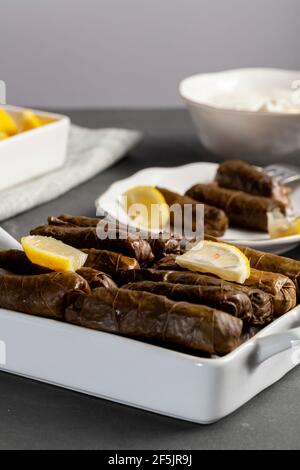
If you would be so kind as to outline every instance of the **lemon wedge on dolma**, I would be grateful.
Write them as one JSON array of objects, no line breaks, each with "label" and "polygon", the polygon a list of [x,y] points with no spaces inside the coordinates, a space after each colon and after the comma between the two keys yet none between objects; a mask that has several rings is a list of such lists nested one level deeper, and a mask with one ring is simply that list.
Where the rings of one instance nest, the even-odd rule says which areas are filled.
[{"label": "lemon wedge on dolma", "polygon": [[83,266],[86,260],[88,255],[77,249],[51,237],[41,236],[36,236],[28,236],[22,237],[21,242],[23,248],[30,261],[41,266],[57,271],[75,271]]},{"label": "lemon wedge on dolma", "polygon": [[17,125],[11,115],[2,108],[0,108],[0,134],[1,132],[10,136],[17,134],[19,131]]},{"label": "lemon wedge on dolma", "polygon": [[42,126],[42,124],[41,122],[35,114],[30,110],[24,110],[22,114],[22,131],[27,131]]},{"label": "lemon wedge on dolma", "polygon": [[163,195],[155,186],[136,186],[123,193],[123,202],[129,217],[134,223],[138,227],[151,230],[163,230],[169,220],[169,208]]},{"label": "lemon wedge on dolma", "polygon": [[202,241],[182,255],[176,257],[176,263],[183,268],[193,271],[215,274],[224,280],[231,281],[243,284],[250,275],[250,263],[247,257],[236,247],[225,243],[209,241]]}]

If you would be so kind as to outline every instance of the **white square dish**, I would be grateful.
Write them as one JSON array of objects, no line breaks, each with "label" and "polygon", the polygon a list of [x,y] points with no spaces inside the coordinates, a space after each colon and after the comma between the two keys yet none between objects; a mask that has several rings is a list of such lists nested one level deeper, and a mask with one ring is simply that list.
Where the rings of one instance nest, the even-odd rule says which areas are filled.
[{"label": "white square dish", "polygon": [[[44,123],[41,127],[17,134],[0,142],[0,160],[1,164],[0,181],[0,190],[8,188],[41,175],[52,171],[62,166],[65,162],[68,136],[70,125],[70,120],[67,116],[44,112],[44,111],[33,110],[34,114]],[[2,107],[9,112],[13,117],[18,125],[20,124],[23,108],[5,105]]]}]

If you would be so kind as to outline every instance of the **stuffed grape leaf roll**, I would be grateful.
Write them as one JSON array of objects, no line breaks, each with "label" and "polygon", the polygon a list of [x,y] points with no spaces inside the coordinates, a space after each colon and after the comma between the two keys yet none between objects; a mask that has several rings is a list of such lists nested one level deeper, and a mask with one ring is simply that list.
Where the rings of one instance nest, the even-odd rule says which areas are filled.
[{"label": "stuffed grape leaf roll", "polygon": [[274,273],[279,273],[290,278],[296,285],[297,295],[300,299],[300,261],[274,254],[270,253],[263,252],[247,247],[239,246],[239,249],[246,255],[250,262],[250,266],[253,268]]},{"label": "stuffed grape leaf roll", "polygon": [[45,274],[21,276],[21,275],[2,273],[1,271],[0,276],[0,307],[11,310],[15,310],[33,315],[43,316],[58,319],[62,319],[64,315],[66,294],[72,291],[81,291],[90,294],[90,288],[86,280],[78,274],[71,272],[53,272]]},{"label": "stuffed grape leaf roll", "polygon": [[[175,237],[172,233],[157,234],[155,238],[152,236],[146,237],[136,230],[135,229],[133,236],[138,238],[142,238],[149,242],[154,256],[157,259],[162,256],[169,253],[175,253],[180,254],[181,250],[181,239]],[[51,225],[65,227],[76,227],[93,228],[97,227],[97,231],[107,231],[108,225],[105,221],[96,218],[83,216],[74,216],[67,214],[60,214],[59,217],[51,216],[48,217],[48,224]],[[126,229],[125,225],[121,226],[116,220],[115,228],[117,235]]]},{"label": "stuffed grape leaf roll", "polygon": [[99,287],[112,288],[116,288],[117,286],[116,284],[111,277],[107,274],[98,270],[92,268],[86,267],[82,267],[76,271],[76,273],[83,277],[88,283],[91,289],[94,289]]},{"label": "stuffed grape leaf roll", "polygon": [[260,289],[272,296],[274,311],[274,316],[278,317],[295,307],[297,302],[296,287],[294,282],[286,276],[278,273],[263,271],[251,268],[250,277],[245,281],[244,285],[257,289]]},{"label": "stuffed grape leaf roll", "polygon": [[[139,264],[136,259],[127,257],[120,254],[103,250],[87,249],[83,250],[88,256],[84,266],[75,272],[80,274],[83,278],[87,279],[92,288],[103,286],[112,287],[116,287],[116,285],[110,276],[127,269],[140,269]],[[51,270],[40,266],[31,262],[23,251],[19,250],[0,250],[0,268],[5,269],[15,274],[29,275],[50,273]]]},{"label": "stuffed grape leaf roll", "polygon": [[[228,219],[225,213],[222,209],[205,204],[204,207],[204,229],[207,233],[217,237],[223,235],[228,227]],[[191,230],[195,231],[196,215],[196,206],[199,202],[186,195],[181,195],[177,193],[164,188],[158,187],[158,189],[163,195],[168,205],[171,206],[174,204],[179,204],[183,209],[185,204],[192,205],[192,219],[191,221],[184,219],[186,224],[188,222]],[[171,223],[175,224],[174,223],[174,218],[171,212]]]},{"label": "stuffed grape leaf roll", "polygon": [[268,222],[267,213],[276,210],[285,215],[285,205],[270,198],[255,196],[238,191],[219,187],[215,182],[209,184],[196,184],[187,191],[186,195],[195,199],[200,202],[213,205],[225,211],[231,224],[242,228],[251,229],[268,232]]},{"label": "stuffed grape leaf roll", "polygon": [[271,198],[282,203],[287,206],[290,203],[289,198],[290,189],[279,182],[276,178],[272,177],[263,171],[263,169],[258,169],[257,167],[240,160],[228,160],[220,163],[216,175],[216,181],[220,187],[232,189],[246,192],[256,196]]},{"label": "stuffed grape leaf roll", "polygon": [[30,235],[36,235],[49,236],[57,239],[77,248],[93,248],[114,251],[136,259],[141,264],[146,264],[153,261],[154,257],[150,245],[147,240],[142,239],[137,235],[131,233],[122,235],[122,237],[110,238],[108,236],[104,238],[99,238],[95,227],[76,227],[68,226],[42,225],[30,231]]},{"label": "stuffed grape leaf roll", "polygon": [[159,259],[160,257],[170,253],[177,254],[181,254],[181,239],[176,238],[174,235],[170,234],[163,236],[163,234],[158,234],[158,236],[154,238],[149,238],[148,241],[151,247],[153,253],[155,257],[155,259]]},{"label": "stuffed grape leaf roll", "polygon": [[47,219],[49,224],[60,225],[58,224],[62,222],[62,223],[72,225],[70,226],[87,227],[96,227],[101,220],[100,218],[83,216],[75,216],[63,213],[56,218],[51,216]]},{"label": "stuffed grape leaf roll", "polygon": [[28,275],[43,274],[47,273],[51,270],[33,263],[29,259],[26,255],[24,251],[15,249],[9,249],[7,250],[0,250],[0,268],[5,269],[12,272],[16,274]]},{"label": "stuffed grape leaf roll", "polygon": [[167,270],[172,270],[185,271],[185,269],[177,264],[176,261],[176,255],[170,254],[168,254],[160,259],[156,261],[156,262],[153,266],[154,269]]},{"label": "stuffed grape leaf roll", "polygon": [[[107,224],[100,221],[100,219],[83,216],[73,216],[66,214],[62,214],[58,217],[50,216],[48,218],[48,224],[51,225],[70,227],[96,227],[98,224],[98,230],[107,230]],[[176,238],[173,234],[165,234],[162,237],[162,233],[155,237],[151,237],[147,238],[152,250],[153,254],[157,258],[165,254],[172,253],[180,253],[181,249],[181,240]],[[117,233],[123,230],[116,227],[116,228]],[[139,237],[139,233],[135,231],[135,235]]]},{"label": "stuffed grape leaf roll", "polygon": [[[294,282],[288,277],[282,274],[258,270],[251,267],[250,276],[245,281],[243,285],[256,289],[260,289],[265,292],[271,295],[274,309],[274,316],[278,317],[287,312],[296,306],[296,287]],[[158,260],[154,266],[155,269],[185,271],[176,262],[176,256],[170,254]]]},{"label": "stuffed grape leaf roll", "polygon": [[85,263],[84,267],[88,267],[102,271],[114,277],[116,275],[121,272],[133,269],[139,269],[140,267],[138,261],[134,258],[128,257],[119,253],[114,252],[106,250],[99,250],[92,248],[88,249],[82,249],[82,251],[88,255],[87,259]]},{"label": "stuffed grape leaf roll", "polygon": [[251,323],[261,325],[269,323],[273,317],[273,304],[271,295],[261,290],[246,286],[229,282],[213,276],[187,271],[177,271],[150,269],[142,269],[140,270],[134,270],[126,272],[122,277],[123,285],[130,282],[137,282],[147,280],[157,282],[164,282],[176,284],[182,284],[200,286],[205,286],[230,287],[246,294],[250,298],[253,313]]},{"label": "stuffed grape leaf roll", "polygon": [[137,292],[125,289],[112,289],[98,288],[93,291],[91,295],[75,292],[69,294],[67,298],[67,307],[65,311],[65,321],[92,329],[128,336],[132,338],[163,341],[166,345],[170,344],[182,346],[193,350],[219,354],[225,354],[231,351],[239,344],[243,325],[243,321],[226,313],[209,307],[182,302],[174,302],[166,297],[145,292]]},{"label": "stuffed grape leaf roll", "polygon": [[184,301],[192,303],[205,305],[219,309],[243,320],[250,321],[253,315],[251,302],[248,295],[229,286],[199,286],[179,284],[174,284],[165,282],[143,281],[142,282],[130,283],[126,284],[123,288],[133,290],[150,292],[159,295],[163,295],[176,302]]}]

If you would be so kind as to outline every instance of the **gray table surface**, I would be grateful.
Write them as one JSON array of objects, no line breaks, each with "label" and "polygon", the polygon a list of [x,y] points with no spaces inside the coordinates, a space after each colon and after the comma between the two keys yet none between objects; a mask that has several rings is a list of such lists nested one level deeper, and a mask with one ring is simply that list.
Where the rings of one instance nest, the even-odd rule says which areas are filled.
[{"label": "gray table surface", "polygon": [[[300,425],[300,368],[296,368],[280,381],[253,399],[233,414],[213,425],[198,425],[169,418],[62,389],[4,373],[0,373],[0,449],[178,449],[300,449],[299,431]],[[144,130],[144,140],[124,159],[106,171],[57,199],[4,222],[3,227],[16,237],[26,234],[30,228],[44,222],[47,215],[65,212],[89,215],[94,215],[94,199],[114,181],[125,177],[142,168],[149,166],[171,166],[201,160],[216,160],[202,148],[196,138],[187,113],[182,110],[163,110],[157,111],[87,110],[67,112],[75,123],[89,127],[119,126]],[[290,255],[299,258],[300,250],[294,250]]]}]

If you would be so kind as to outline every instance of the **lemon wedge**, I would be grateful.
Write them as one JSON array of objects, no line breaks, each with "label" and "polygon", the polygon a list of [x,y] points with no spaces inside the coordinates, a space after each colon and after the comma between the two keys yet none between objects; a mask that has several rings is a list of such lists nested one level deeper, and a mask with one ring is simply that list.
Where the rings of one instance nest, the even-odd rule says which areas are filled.
[{"label": "lemon wedge", "polygon": [[300,217],[299,217],[295,220],[296,234],[300,234]]},{"label": "lemon wedge", "polygon": [[279,212],[270,212],[267,214],[268,218],[268,231],[271,239],[278,238],[296,235],[300,234],[300,218],[288,218]]},{"label": "lemon wedge", "polygon": [[21,242],[23,248],[30,261],[41,266],[57,271],[75,271],[83,266],[86,260],[88,255],[79,250],[51,237],[41,236],[36,236],[28,236],[22,237]]},{"label": "lemon wedge", "polygon": [[176,257],[176,263],[180,266],[187,269],[204,273],[212,273],[227,281],[231,281],[243,284],[250,275],[250,263],[247,257],[236,247],[225,243],[209,241],[202,241],[182,255]]},{"label": "lemon wedge", "polygon": [[27,131],[42,126],[42,124],[36,115],[30,110],[25,110],[27,111],[23,111],[22,116],[22,131]]},{"label": "lemon wedge", "polygon": [[0,108],[0,132],[7,134],[9,136],[15,135],[15,134],[19,133],[17,125],[12,117],[2,108]]},{"label": "lemon wedge", "polygon": [[4,132],[0,132],[0,141],[3,140],[7,139],[8,138],[8,134]]},{"label": "lemon wedge", "polygon": [[155,186],[137,186],[127,191],[123,194],[123,201],[129,217],[134,223],[134,224],[142,229],[149,229],[152,231],[163,230],[169,220],[169,208],[163,195]]}]

